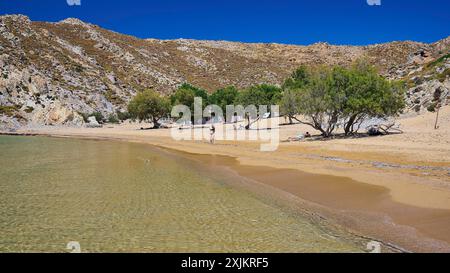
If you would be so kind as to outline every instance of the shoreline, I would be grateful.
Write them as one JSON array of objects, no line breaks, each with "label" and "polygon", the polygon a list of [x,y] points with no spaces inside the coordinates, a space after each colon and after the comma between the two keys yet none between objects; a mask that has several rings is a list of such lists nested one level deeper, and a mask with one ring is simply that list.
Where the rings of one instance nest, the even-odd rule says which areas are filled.
[{"label": "shoreline", "polygon": [[[15,134],[15,136],[39,136],[46,137],[83,139],[97,141],[116,141],[150,145],[202,163],[213,168],[221,168],[238,176],[245,179],[245,184],[234,185],[256,193],[262,194],[259,187],[263,186],[267,189],[265,195],[276,199],[283,205],[300,212],[306,213],[326,221],[327,225],[336,229],[342,228],[351,235],[363,239],[379,241],[389,252],[450,252],[450,245],[449,240],[441,240],[424,235],[412,225],[404,225],[397,223],[387,214],[379,214],[375,211],[368,211],[360,210],[352,211],[355,205],[362,205],[362,203],[387,203],[388,211],[394,208],[401,214],[411,208],[415,214],[418,208],[403,206],[391,200],[388,188],[366,184],[346,177],[302,172],[294,169],[247,165],[241,163],[237,158],[224,155],[210,155],[186,151],[145,141],[133,140],[122,138],[106,137],[91,135],[72,135],[41,133],[32,134]],[[295,181],[300,181],[292,177],[315,177],[307,181],[314,181],[314,186],[319,186],[319,190],[323,190],[332,184],[336,184],[336,180],[345,186],[339,191],[342,195],[344,189],[350,189],[351,193],[355,193],[354,187],[358,188],[356,196],[364,196],[364,200],[351,204],[356,200],[352,200],[345,205],[340,207],[337,203],[319,203],[317,199],[325,200],[330,193],[316,192],[311,195],[302,195],[296,186],[288,185]],[[284,180],[288,184],[278,185],[270,182],[271,179],[285,176],[284,172],[290,173]],[[445,216],[450,219],[450,210],[445,212]],[[345,200],[340,196],[333,196],[339,200]],[[274,192],[267,195],[269,188]],[[372,200],[366,200],[368,194]],[[433,215],[434,209],[428,209]],[[267,176],[271,172],[276,174]],[[338,185],[333,190],[339,189]],[[325,182],[321,181],[325,176]],[[302,184],[307,186],[308,182]]]},{"label": "shoreline", "polygon": [[[358,234],[379,240],[408,251],[419,252],[450,252],[450,173],[448,169],[450,165],[450,127],[437,131],[431,129],[432,114],[401,121],[414,128],[402,135],[359,139],[338,139],[326,141],[294,143],[282,143],[278,150],[272,153],[263,153],[259,151],[259,143],[250,141],[240,142],[219,141],[216,145],[207,144],[206,141],[183,141],[179,142],[172,140],[168,130],[139,131],[137,124],[114,125],[106,128],[93,129],[81,128],[42,128],[38,130],[24,130],[16,132],[15,135],[34,135],[54,137],[122,141],[148,144],[203,159],[209,165],[214,164],[240,176],[288,194],[293,199],[305,201],[301,205],[349,230]],[[294,126],[280,129],[282,138],[304,128]],[[443,124],[450,119],[450,106],[443,110]]]}]

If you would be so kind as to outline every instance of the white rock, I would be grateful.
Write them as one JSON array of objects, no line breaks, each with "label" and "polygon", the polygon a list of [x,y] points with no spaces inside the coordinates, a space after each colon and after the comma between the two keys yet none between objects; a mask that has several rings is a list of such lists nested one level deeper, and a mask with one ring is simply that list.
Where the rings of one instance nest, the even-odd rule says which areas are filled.
[{"label": "white rock", "polygon": [[88,124],[86,124],[86,127],[89,128],[100,128],[103,126],[101,125],[100,125],[94,116],[88,118]]}]

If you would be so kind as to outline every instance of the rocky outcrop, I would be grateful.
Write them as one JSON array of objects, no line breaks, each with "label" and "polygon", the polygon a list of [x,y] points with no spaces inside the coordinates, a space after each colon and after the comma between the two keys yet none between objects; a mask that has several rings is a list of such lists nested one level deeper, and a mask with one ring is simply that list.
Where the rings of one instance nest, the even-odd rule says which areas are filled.
[{"label": "rocky outcrop", "polygon": [[422,83],[417,86],[410,89],[407,94],[407,104],[411,110],[416,112],[433,111],[440,105],[446,105],[450,104],[450,79],[446,79],[443,83],[437,80],[433,80]]}]

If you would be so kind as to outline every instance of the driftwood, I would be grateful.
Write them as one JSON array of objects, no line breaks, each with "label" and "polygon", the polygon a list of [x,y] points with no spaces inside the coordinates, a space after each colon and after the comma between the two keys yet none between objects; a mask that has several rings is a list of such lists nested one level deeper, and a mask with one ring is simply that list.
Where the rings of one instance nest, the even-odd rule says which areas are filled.
[{"label": "driftwood", "polygon": [[394,122],[393,123],[383,124],[374,125],[367,127],[367,132],[371,135],[373,136],[378,135],[400,134],[405,133],[400,129],[400,125],[399,125]]},{"label": "driftwood", "polygon": [[250,121],[250,119],[248,119],[248,125],[245,126],[246,131],[247,130],[250,130],[251,126],[256,123],[260,120],[260,117],[259,117],[253,121]]}]

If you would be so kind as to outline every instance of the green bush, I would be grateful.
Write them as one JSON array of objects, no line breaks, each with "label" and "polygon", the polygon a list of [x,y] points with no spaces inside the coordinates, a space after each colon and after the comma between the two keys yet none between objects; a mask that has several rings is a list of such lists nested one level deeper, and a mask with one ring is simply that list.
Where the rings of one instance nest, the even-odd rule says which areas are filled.
[{"label": "green bush", "polygon": [[125,103],[125,101],[119,96],[114,92],[112,90],[108,90],[105,94],[105,98],[110,102],[116,105],[124,105]]},{"label": "green bush", "polygon": [[0,114],[2,114],[10,117],[14,116],[19,109],[20,108],[16,105],[8,106],[1,106],[0,104]]},{"label": "green bush", "polygon": [[84,71],[84,67],[82,65],[78,64],[74,64],[73,68],[74,70],[75,71],[79,73],[82,73]]},{"label": "green bush", "polygon": [[105,118],[102,113],[98,112],[94,112],[92,113],[91,113],[90,117],[93,116],[94,116],[99,123],[103,123],[105,120]]},{"label": "green bush", "polygon": [[436,110],[437,103],[433,103],[427,107],[427,110],[430,112],[435,112]]},{"label": "green bush", "polygon": [[449,54],[442,56],[436,60],[426,65],[426,67],[433,67],[442,63],[447,59],[450,58],[450,54]]},{"label": "green bush", "polygon": [[86,113],[78,112],[83,118],[84,122],[88,123],[89,121],[89,117],[93,117],[92,116],[96,118],[97,122],[102,123],[106,120],[105,119],[102,113],[98,112]]},{"label": "green bush", "polygon": [[445,69],[443,73],[442,73],[437,76],[437,80],[441,81],[439,82],[444,82],[448,76],[449,78],[450,76],[450,68],[446,68],[448,69]]},{"label": "green bush", "polygon": [[109,122],[107,123],[118,124],[120,123],[120,121],[116,115],[114,114],[110,114],[108,117],[107,121]]},{"label": "green bush", "polygon": [[124,112],[118,111],[116,112],[117,118],[121,121],[125,121],[131,118],[131,116],[128,112]]},{"label": "green bush", "polygon": [[25,110],[26,114],[27,112],[28,114],[33,112],[34,111],[34,107],[28,106]]}]

